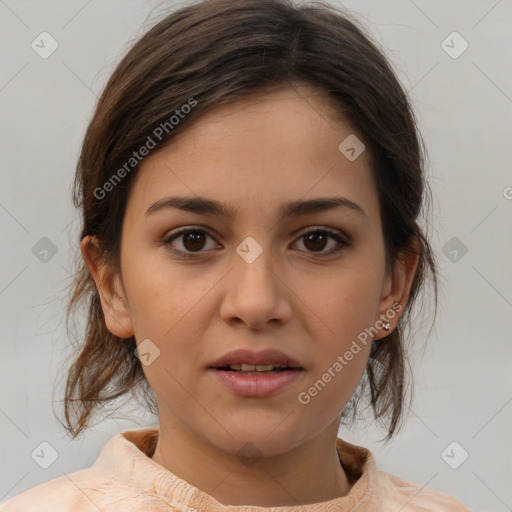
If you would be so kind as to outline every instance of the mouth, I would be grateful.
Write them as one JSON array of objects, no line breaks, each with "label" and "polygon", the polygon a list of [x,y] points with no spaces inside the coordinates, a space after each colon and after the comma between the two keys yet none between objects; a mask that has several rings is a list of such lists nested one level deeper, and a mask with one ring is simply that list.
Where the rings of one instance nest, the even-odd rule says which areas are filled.
[{"label": "mouth", "polygon": [[[217,368],[209,368],[209,372],[213,375],[217,383],[222,384],[222,389],[226,389],[230,392],[243,397],[263,398],[275,395],[297,382],[305,372],[304,368],[294,367],[276,367],[273,365],[241,365],[231,365]],[[242,368],[236,369],[239,366]]]},{"label": "mouth", "polygon": [[305,374],[306,369],[294,358],[274,349],[268,349],[257,353],[246,350],[236,350],[222,357],[208,366],[208,371],[215,377],[215,381],[221,384],[223,388],[239,396],[263,398],[274,395],[289,387]]},{"label": "mouth", "polygon": [[299,369],[304,369],[299,361],[288,355],[276,349],[268,349],[256,352],[250,350],[242,349],[231,351],[210,364],[209,368],[216,369],[223,371],[243,372],[247,373],[254,372],[272,372],[287,371]]},{"label": "mouth", "polygon": [[232,372],[243,375],[264,375],[284,372],[293,371],[300,371],[304,369],[301,367],[292,367],[287,365],[275,364],[260,365],[244,364],[231,364],[215,367],[209,367],[213,369],[225,372]]}]

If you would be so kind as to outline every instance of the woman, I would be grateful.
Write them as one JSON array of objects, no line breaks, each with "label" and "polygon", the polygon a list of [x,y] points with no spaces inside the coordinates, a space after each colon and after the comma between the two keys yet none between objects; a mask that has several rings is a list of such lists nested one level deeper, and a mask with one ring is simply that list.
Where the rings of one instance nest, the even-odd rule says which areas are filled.
[{"label": "woman", "polygon": [[412,111],[405,94],[382,52],[346,14],[326,5],[298,7],[286,0],[213,0],[196,3],[170,14],[140,39],[119,64],[102,93],[84,139],[76,175],[74,200],[84,216],[80,244],[82,256],[69,310],[84,302],[90,307],[84,341],[69,371],[66,393],[66,426],[75,439],[84,430],[102,403],[140,389],[149,408],[158,413],[159,425],[117,434],[108,442],[93,466],[31,488],[0,507],[2,511],[170,510],[227,511],[467,511],[458,500],[379,470],[371,452],[337,437],[340,424],[355,416],[359,402],[367,397],[377,419],[388,421],[388,439],[398,431],[407,402],[403,329],[429,271],[437,276],[431,248],[417,222],[426,193],[421,146]]}]

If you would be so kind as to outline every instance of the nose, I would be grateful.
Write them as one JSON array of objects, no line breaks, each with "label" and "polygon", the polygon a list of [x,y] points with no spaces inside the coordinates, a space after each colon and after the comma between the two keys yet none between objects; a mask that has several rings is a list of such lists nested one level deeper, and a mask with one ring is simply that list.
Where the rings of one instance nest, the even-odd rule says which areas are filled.
[{"label": "nose", "polygon": [[290,300],[292,294],[281,267],[273,261],[270,249],[264,249],[252,262],[250,258],[245,258],[235,253],[233,260],[234,266],[224,279],[226,289],[221,307],[220,314],[224,321],[234,326],[238,324],[259,330],[267,328],[271,325],[280,325],[287,322],[290,318],[292,313],[292,306]]}]

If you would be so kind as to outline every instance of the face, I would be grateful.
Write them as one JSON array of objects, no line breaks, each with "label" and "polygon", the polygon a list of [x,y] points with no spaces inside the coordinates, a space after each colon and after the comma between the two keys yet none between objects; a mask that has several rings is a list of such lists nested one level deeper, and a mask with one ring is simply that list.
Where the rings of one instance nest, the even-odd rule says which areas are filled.
[{"label": "face", "polygon": [[[104,288],[101,294],[107,325],[113,333],[124,338],[134,334],[141,354],[147,354],[143,370],[158,399],[160,419],[167,418],[222,450],[235,453],[249,440],[264,454],[278,454],[316,437],[337,419],[359,383],[368,360],[371,339],[388,335],[378,320],[406,295],[408,283],[386,272],[377,190],[371,175],[368,148],[353,161],[337,148],[355,129],[332,115],[334,105],[318,90],[299,86],[270,92],[213,110],[173,140],[170,146],[144,158],[130,192],[122,228],[121,275],[114,275],[114,291]],[[295,360],[302,369],[282,372],[285,386],[274,388],[276,377],[268,374],[260,380],[268,390],[236,390],[224,383],[228,374],[241,381],[250,377],[210,368],[219,358],[238,348],[258,353],[272,348]],[[202,198],[222,206],[223,210],[192,208],[184,209],[165,201],[169,198]],[[377,324],[377,331],[362,344],[361,332]],[[333,204],[307,208],[308,200],[333,200]],[[283,216],[282,212],[288,205],[306,203]],[[395,327],[400,313],[394,311],[389,322]]]}]

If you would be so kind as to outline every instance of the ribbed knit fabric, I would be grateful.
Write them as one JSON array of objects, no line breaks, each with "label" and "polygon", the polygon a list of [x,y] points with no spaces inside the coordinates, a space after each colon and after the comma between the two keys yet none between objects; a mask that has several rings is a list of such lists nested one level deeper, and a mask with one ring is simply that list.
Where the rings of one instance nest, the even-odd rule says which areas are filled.
[{"label": "ribbed knit fabric", "polygon": [[88,468],[45,482],[23,492],[0,505],[0,512],[162,512],[270,512],[341,512],[346,511],[369,512],[469,512],[459,501],[442,493],[424,488],[379,470],[371,453],[365,448],[353,445],[339,438],[336,443],[341,463],[349,479],[357,480],[347,496],[314,504],[272,507],[223,505],[212,497],[174,474],[151,459],[159,434],[159,427],[147,427],[142,429],[126,431],[115,435],[106,443],[94,464]]}]

